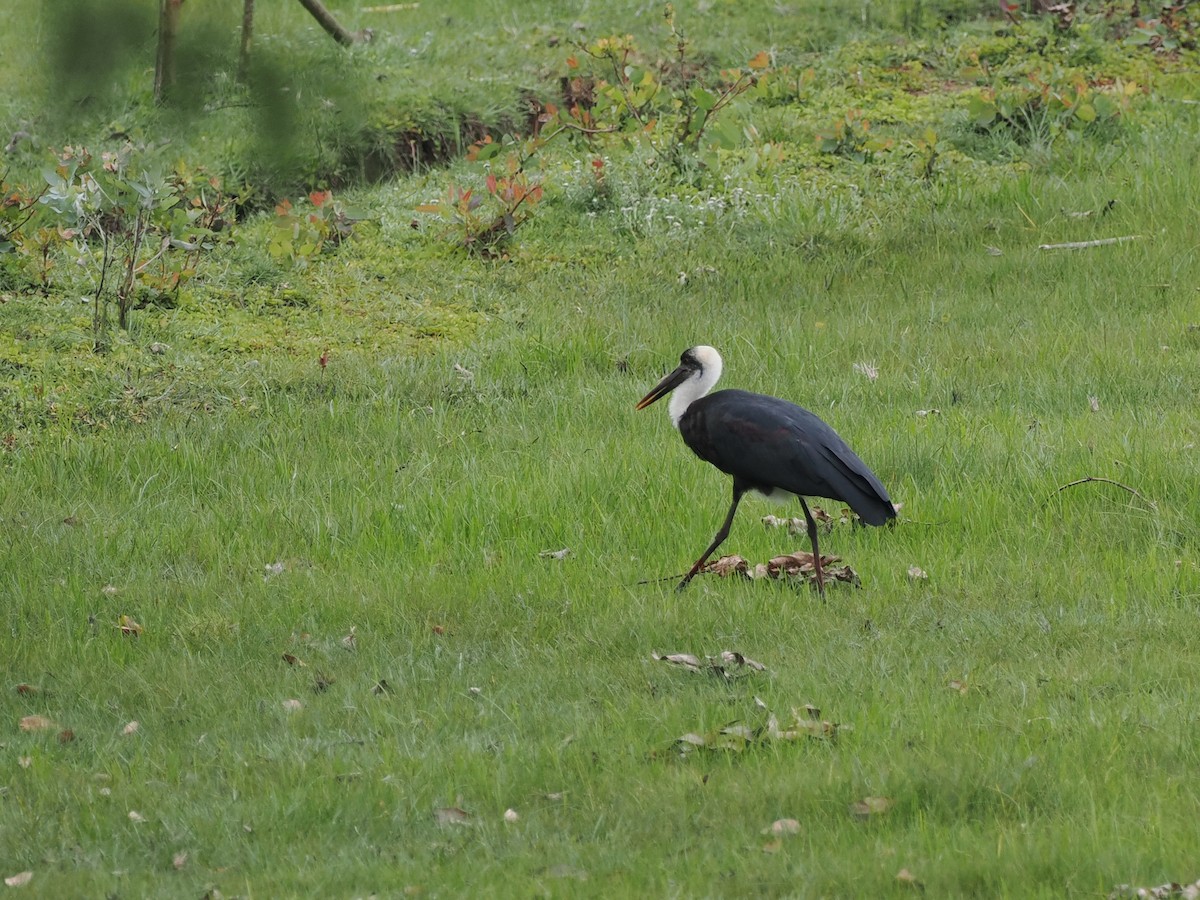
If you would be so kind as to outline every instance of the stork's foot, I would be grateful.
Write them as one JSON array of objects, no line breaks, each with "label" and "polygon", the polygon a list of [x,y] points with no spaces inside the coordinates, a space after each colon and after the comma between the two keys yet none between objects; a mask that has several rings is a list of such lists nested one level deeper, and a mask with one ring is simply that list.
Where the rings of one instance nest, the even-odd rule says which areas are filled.
[{"label": "stork's foot", "polygon": [[816,589],[821,600],[825,600],[825,594],[824,579],[821,573],[817,573],[813,580],[813,584]]}]

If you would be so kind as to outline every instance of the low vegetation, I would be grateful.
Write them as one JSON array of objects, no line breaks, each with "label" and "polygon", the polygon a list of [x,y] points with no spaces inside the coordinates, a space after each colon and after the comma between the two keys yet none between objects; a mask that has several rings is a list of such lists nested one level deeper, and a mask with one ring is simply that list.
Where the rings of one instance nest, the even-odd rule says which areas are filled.
[{"label": "low vegetation", "polygon": [[[1101,896],[1194,881],[1194,632],[1200,577],[1195,501],[1200,263],[1194,241],[1200,120],[1194,4],[1071,3],[1049,13],[964,2],[667,7],[615,2],[585,18],[570,4],[405,4],[340,13],[375,40],[342,49],[287,3],[259,13],[254,77],[238,83],[235,10],[185,7],[181,36],[207,47],[196,97],[157,107],[136,39],[83,80],[52,65],[59,35],[23,0],[0,12],[5,153],[0,204],[0,572],[11,619],[0,705],[0,876],[45,895],[207,896],[540,894]],[[747,506],[721,561],[678,596],[671,591],[727,508],[727,479],[691,458],[661,410],[632,407],[687,345],[716,344],[727,360],[723,383],[791,398],[831,421],[903,504],[896,527],[863,530],[837,508],[823,513],[821,546],[849,572],[821,604],[803,579],[806,538],[784,528],[797,509]]]}]

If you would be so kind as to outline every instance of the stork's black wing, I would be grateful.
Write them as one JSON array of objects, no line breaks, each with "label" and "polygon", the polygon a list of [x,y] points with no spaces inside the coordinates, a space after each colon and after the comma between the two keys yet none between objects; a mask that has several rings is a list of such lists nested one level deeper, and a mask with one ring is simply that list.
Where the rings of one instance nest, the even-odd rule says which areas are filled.
[{"label": "stork's black wing", "polygon": [[863,462],[830,426],[810,411],[784,400],[738,390],[723,390],[693,402],[680,419],[679,428],[686,443],[698,456],[754,489],[768,493],[775,488],[806,496],[817,496],[845,502],[868,524],[881,525],[896,514],[885,487]]}]

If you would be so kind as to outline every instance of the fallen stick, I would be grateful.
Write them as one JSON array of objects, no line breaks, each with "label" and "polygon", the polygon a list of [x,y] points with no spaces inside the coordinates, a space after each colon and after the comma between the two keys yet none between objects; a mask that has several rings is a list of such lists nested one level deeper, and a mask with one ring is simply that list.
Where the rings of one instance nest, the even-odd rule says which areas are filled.
[{"label": "fallen stick", "polygon": [[1117,237],[1085,241],[1038,245],[1040,250],[1067,250],[1082,249],[1117,244],[1137,239],[1141,235],[1130,235]]},{"label": "fallen stick", "polygon": [[1157,503],[1147,498],[1131,487],[1117,481],[1102,477],[1089,476],[1061,485],[1042,503],[1043,508],[1052,497],[1066,489],[1076,486],[1092,482],[1106,483],[1120,488],[1143,501],[1153,509],[1157,509]]},{"label": "fallen stick", "polygon": [[[678,575],[642,580],[635,583],[640,586],[645,585],[659,583],[666,581],[676,581],[683,578],[684,574],[682,573]],[[700,575],[704,573],[696,573]]]}]

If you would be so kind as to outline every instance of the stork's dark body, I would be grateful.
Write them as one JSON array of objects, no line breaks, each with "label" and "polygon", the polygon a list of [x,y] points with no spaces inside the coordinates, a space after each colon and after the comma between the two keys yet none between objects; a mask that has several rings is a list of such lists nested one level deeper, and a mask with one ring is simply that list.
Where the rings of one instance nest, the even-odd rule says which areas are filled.
[{"label": "stork's dark body", "polygon": [[678,368],[665,377],[636,405],[640,410],[675,391],[669,410],[687,445],[701,458],[733,477],[732,501],[725,518],[712,542],[677,587],[682,590],[727,537],[740,502],[746,491],[753,490],[769,495],[796,495],[803,509],[812,548],[816,588],[823,594],[823,578],[816,524],[804,496],[817,496],[845,502],[868,524],[881,525],[895,517],[895,509],[881,482],[830,426],[811,412],[786,400],[739,390],[725,390],[707,394],[721,376],[722,361],[716,349],[703,345],[683,351]]},{"label": "stork's dark body", "polygon": [[730,388],[700,398],[689,405],[677,424],[684,441],[696,455],[732,477],[736,496],[750,489],[769,495],[779,490],[802,496],[816,496],[844,502],[866,523],[879,526],[896,515],[888,493],[875,475],[831,427],[812,412],[783,399]]}]

